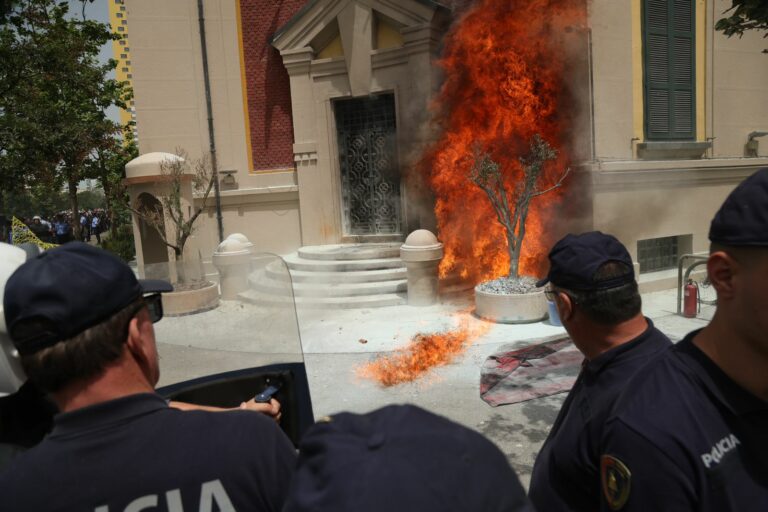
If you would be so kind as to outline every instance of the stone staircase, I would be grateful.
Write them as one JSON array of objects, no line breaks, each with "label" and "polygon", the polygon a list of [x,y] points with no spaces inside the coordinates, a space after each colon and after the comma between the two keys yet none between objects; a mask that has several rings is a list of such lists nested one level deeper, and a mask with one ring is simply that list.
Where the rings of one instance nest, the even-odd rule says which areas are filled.
[{"label": "stone staircase", "polygon": [[[319,309],[371,308],[405,304],[407,291],[406,269],[399,256],[400,242],[392,243],[328,245],[304,247],[283,258],[290,270],[296,304],[300,307]],[[285,300],[286,286],[284,269],[278,266],[270,265],[250,275],[251,289],[240,295],[242,299],[252,302],[272,302]]]}]

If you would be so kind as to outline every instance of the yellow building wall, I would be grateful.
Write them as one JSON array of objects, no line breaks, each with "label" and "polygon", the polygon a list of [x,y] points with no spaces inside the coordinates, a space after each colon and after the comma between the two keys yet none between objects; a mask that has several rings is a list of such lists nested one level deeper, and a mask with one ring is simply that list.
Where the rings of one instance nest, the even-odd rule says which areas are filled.
[{"label": "yellow building wall", "polygon": [[[108,0],[110,23],[113,32],[119,34],[121,38],[112,42],[113,57],[117,62],[117,66],[115,70],[116,80],[121,81],[125,81],[131,83],[132,79],[130,49],[128,37],[128,11],[124,0]],[[133,99],[128,102],[128,110],[120,109],[120,120],[121,124],[125,125],[132,121],[135,121],[134,104]]]},{"label": "yellow building wall", "polygon": [[376,37],[375,48],[380,49],[397,48],[403,46],[404,42],[403,38],[399,31],[394,26],[379,18],[376,25]]}]

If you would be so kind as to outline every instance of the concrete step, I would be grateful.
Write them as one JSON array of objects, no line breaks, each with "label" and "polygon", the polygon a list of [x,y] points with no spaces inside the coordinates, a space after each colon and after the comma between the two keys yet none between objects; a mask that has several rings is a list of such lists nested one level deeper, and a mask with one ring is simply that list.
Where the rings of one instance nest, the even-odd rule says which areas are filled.
[{"label": "concrete step", "polygon": [[388,258],[399,258],[401,242],[393,242],[391,243],[355,244],[341,244],[303,247],[298,250],[298,257],[310,260],[331,261],[358,260],[366,260]]},{"label": "concrete step", "polygon": [[303,258],[296,253],[292,253],[283,258],[291,271],[297,270],[302,271],[327,272],[338,272],[359,271],[387,269],[404,267],[404,264],[400,258],[379,258],[359,260],[345,260],[341,261],[331,260],[315,260]]},{"label": "concrete step", "polygon": [[[291,270],[290,274],[294,283],[354,283],[373,282],[406,279],[406,270],[404,266],[399,268],[390,268],[375,270],[369,270],[338,272],[307,271],[303,270]],[[284,276],[284,272],[282,268],[274,268],[270,266],[267,271],[269,277],[279,279]]]},{"label": "concrete step", "polygon": [[[293,292],[295,297],[314,297],[318,298],[333,297],[352,297],[394,293],[407,291],[407,279],[400,280],[354,283],[293,283]],[[284,284],[278,281],[260,280],[257,285],[253,285],[252,289],[259,290],[267,294],[286,294],[286,288]]]},{"label": "concrete step", "polygon": [[[314,297],[298,297],[295,299],[297,307],[301,308],[316,309],[346,309],[383,307],[406,304],[407,300],[405,293],[391,293],[389,294],[382,294],[365,296],[345,297],[326,297],[322,298]],[[271,305],[290,305],[288,298],[268,294],[255,290],[250,290],[239,295],[241,300],[257,304],[261,303]]]}]

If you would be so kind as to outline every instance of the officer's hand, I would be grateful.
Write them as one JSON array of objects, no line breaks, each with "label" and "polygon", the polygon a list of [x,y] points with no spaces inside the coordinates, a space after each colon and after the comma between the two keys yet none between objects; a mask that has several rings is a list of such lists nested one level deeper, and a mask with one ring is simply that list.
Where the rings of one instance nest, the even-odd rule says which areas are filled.
[{"label": "officer's hand", "polygon": [[263,413],[273,418],[277,422],[279,422],[281,417],[281,404],[276,399],[272,398],[269,402],[265,403],[257,402],[253,399],[246,402],[241,402],[240,409]]}]

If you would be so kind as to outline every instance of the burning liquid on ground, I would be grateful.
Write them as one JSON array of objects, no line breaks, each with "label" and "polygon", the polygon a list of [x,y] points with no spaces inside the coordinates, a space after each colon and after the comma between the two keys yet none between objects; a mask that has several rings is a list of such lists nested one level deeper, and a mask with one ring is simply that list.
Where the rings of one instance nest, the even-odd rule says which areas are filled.
[{"label": "burning liquid on ground", "polygon": [[459,325],[456,329],[440,333],[419,333],[414,336],[408,346],[395,352],[390,355],[382,356],[373,361],[358,367],[357,376],[373,380],[386,387],[413,381],[423,376],[433,368],[450,364],[481,336],[488,332],[491,324],[472,318],[468,312],[457,313],[459,320]]},{"label": "burning liquid on ground", "polygon": [[[440,64],[444,74],[444,83],[434,102],[435,120],[440,136],[423,157],[419,165],[435,195],[439,238],[444,244],[445,254],[440,267],[441,276],[458,275],[475,283],[507,274],[509,263],[505,234],[486,196],[469,178],[474,146],[486,150],[504,171],[508,192],[513,193],[523,174],[520,160],[536,133],[558,151],[558,158],[545,167],[540,189],[548,188],[572,162],[570,148],[576,115],[570,83],[585,37],[586,3],[582,0],[477,0],[447,36]],[[521,275],[538,275],[544,270],[546,254],[552,241],[548,222],[562,200],[565,189],[561,188],[532,200],[520,262]]]}]

